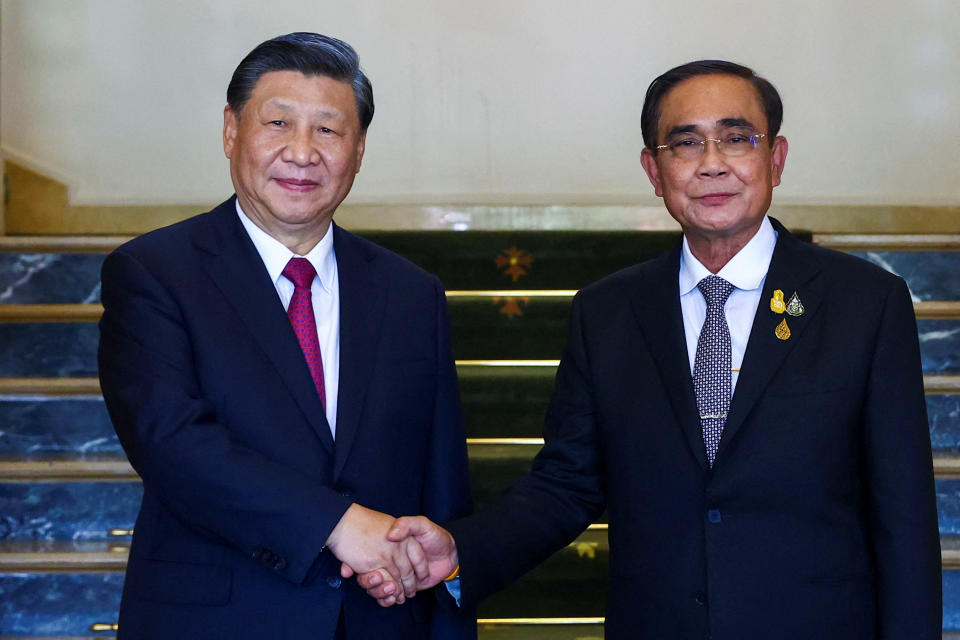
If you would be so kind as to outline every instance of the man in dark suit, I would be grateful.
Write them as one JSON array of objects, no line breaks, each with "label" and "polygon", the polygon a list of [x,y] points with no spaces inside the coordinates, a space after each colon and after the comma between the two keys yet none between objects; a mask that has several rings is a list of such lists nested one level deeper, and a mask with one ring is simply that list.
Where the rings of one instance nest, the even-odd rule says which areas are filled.
[{"label": "man in dark suit", "polygon": [[[126,453],[143,480],[144,496],[132,544],[119,621],[121,638],[297,638],[475,638],[477,624],[469,609],[437,608],[435,597],[414,597],[417,572],[426,568],[416,542],[387,542],[386,535],[396,515],[424,512],[441,523],[469,512],[467,463],[442,283],[405,260],[332,224],[332,217],[359,170],[373,108],[372,89],[350,45],[318,34],[294,33],[259,44],[237,67],[228,90],[223,137],[236,194],[213,211],[137,238],[113,252],[103,265],[100,376],[106,404]],[[347,576],[381,568],[400,585],[396,610],[380,608]]]},{"label": "man in dark suit", "polygon": [[[610,580],[606,622],[607,639],[939,639],[941,618],[939,536],[917,334],[910,297],[904,281],[861,260],[800,242],[766,213],[786,161],[787,141],[778,135],[783,108],[774,86],[745,67],[722,61],[701,61],[677,67],[653,81],[644,103],[642,163],[653,186],[683,230],[683,241],[666,256],[621,271],[580,291],[574,302],[569,336],[546,419],[545,443],[530,472],[489,510],[450,524],[448,532],[421,518],[401,519],[390,535],[395,541],[410,533],[423,544],[437,576],[459,564],[463,603],[474,603],[564,546],[606,509],[609,518]],[[388,606],[381,575],[370,573],[360,581]],[[828,154],[842,154],[848,140],[838,140]]]}]

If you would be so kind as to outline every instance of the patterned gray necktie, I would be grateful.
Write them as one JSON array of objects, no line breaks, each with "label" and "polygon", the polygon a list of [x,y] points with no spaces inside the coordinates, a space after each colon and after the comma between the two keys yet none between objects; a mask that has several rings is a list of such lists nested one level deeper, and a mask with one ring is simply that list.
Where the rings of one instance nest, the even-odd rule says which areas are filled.
[{"label": "patterned gray necktie", "polygon": [[724,305],[735,286],[714,274],[699,281],[698,286],[707,303],[706,317],[699,336],[695,358],[693,379],[708,462],[712,469],[721,435],[726,421],[731,398],[732,366],[731,338],[724,311]]}]

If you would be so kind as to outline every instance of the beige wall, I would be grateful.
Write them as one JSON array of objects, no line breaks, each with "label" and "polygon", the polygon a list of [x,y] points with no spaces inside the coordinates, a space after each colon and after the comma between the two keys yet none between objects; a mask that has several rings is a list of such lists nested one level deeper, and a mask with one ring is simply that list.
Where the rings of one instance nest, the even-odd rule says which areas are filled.
[{"label": "beige wall", "polygon": [[280,2],[240,0],[2,0],[0,142],[6,156],[69,183],[72,204],[215,203],[231,191],[219,137],[225,86],[237,61],[260,40],[292,30],[317,30],[354,43],[375,86],[377,112],[370,130],[365,163],[350,200],[355,203],[398,202],[629,203],[654,201],[639,164],[639,112],[647,83],[670,66],[701,57],[723,57],[751,65],[778,85],[787,107],[783,132],[791,143],[784,184],[776,193],[780,203],[959,204],[960,191],[960,3],[955,0],[733,0],[721,3],[686,0],[610,0],[585,3],[555,0],[357,0],[287,0]]}]

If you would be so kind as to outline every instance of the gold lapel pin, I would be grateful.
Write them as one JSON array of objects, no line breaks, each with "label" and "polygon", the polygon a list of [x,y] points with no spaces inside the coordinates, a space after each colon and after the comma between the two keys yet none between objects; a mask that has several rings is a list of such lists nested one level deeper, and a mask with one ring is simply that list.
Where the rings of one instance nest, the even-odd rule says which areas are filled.
[{"label": "gold lapel pin", "polygon": [[805,308],[799,298],[795,291],[790,298],[786,305],[786,313],[793,317],[799,317],[805,312]]},{"label": "gold lapel pin", "polygon": [[770,301],[770,307],[771,311],[778,314],[782,314],[785,310],[784,295],[782,290],[777,289],[773,291],[773,296]]},{"label": "gold lapel pin", "polygon": [[791,336],[791,332],[789,327],[786,322],[786,319],[783,319],[780,324],[776,327],[775,332],[776,337],[784,341],[788,340]]}]

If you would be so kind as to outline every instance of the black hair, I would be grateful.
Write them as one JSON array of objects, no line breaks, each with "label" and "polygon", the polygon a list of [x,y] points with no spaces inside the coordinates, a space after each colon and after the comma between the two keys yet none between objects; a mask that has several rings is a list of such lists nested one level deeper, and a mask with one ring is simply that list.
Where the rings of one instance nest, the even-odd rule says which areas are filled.
[{"label": "black hair", "polygon": [[234,113],[238,115],[251,96],[254,88],[261,76],[272,71],[298,71],[309,76],[322,76],[350,83],[353,90],[362,130],[366,130],[372,120],[374,109],[372,85],[361,69],[356,51],[347,43],[332,37],[306,32],[295,32],[265,41],[252,50],[240,63],[234,72],[227,90],[227,102]]},{"label": "black hair", "polygon": [[740,77],[750,82],[756,89],[766,116],[768,125],[767,139],[771,146],[780,129],[783,115],[783,106],[778,91],[769,81],[758,75],[750,68],[731,62],[720,60],[701,60],[688,63],[674,68],[657,77],[648,87],[641,115],[641,128],[645,146],[656,153],[658,127],[661,114],[660,107],[663,99],[672,88],[684,81],[697,76],[719,74]]}]

